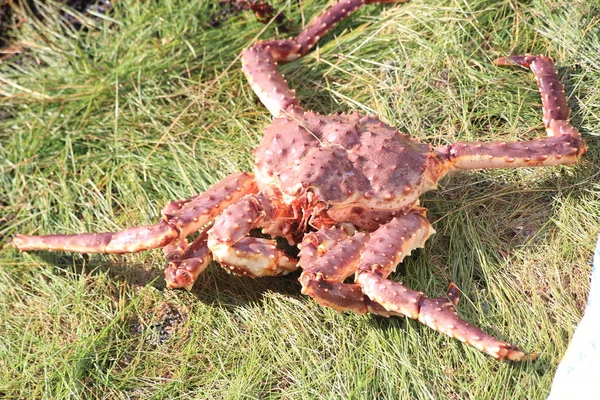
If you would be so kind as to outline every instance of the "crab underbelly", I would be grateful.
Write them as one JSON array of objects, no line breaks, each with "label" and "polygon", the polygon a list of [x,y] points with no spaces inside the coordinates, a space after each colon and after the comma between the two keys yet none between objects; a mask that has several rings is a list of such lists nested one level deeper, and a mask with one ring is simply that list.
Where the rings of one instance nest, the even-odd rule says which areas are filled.
[{"label": "crab underbelly", "polygon": [[337,222],[347,222],[351,223],[357,227],[366,230],[372,230],[376,229],[393,218],[406,213],[419,205],[418,200],[404,207],[391,210],[372,209],[361,203],[357,203],[341,206],[335,206],[327,210],[327,215],[333,220]]}]

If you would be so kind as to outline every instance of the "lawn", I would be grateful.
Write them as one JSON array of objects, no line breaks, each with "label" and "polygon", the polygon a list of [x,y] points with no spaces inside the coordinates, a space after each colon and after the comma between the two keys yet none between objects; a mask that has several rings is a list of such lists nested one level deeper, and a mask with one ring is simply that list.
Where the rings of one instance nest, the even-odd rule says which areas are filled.
[{"label": "lawn", "polygon": [[75,30],[59,18],[59,6],[52,1],[37,4],[44,22],[27,15],[11,41],[21,52],[0,62],[0,398],[257,398],[544,399],[549,392],[553,375],[585,308],[593,247],[600,225],[600,1],[415,0],[407,4],[366,6],[331,31],[307,57],[281,67],[304,107],[326,114],[353,110],[380,116],[384,121],[435,146],[470,140],[525,140],[544,136],[540,94],[530,71],[495,67],[490,61],[502,55],[527,53],[552,55],[565,85],[574,124],[581,132],[590,149],[577,166],[460,172],[443,179],[438,190],[421,197],[437,233],[391,277],[431,296],[441,296],[452,281],[462,290],[459,315],[498,337],[539,355],[534,362],[500,362],[411,320],[339,313],[322,307],[300,292],[297,273],[281,278],[248,279],[230,275],[213,263],[190,292],[166,290],[162,271],[164,264],[160,250],[118,256],[38,252],[20,253],[10,246],[11,235],[111,231],[155,222],[164,203],[200,192],[232,172],[252,170],[252,151],[272,117],[250,89],[241,71],[240,52],[257,39],[296,34],[327,5],[321,0],[271,1],[290,20],[283,25],[260,23],[250,11],[213,26],[208,25],[218,6],[210,1],[119,1],[108,15],[81,16],[85,29]]}]

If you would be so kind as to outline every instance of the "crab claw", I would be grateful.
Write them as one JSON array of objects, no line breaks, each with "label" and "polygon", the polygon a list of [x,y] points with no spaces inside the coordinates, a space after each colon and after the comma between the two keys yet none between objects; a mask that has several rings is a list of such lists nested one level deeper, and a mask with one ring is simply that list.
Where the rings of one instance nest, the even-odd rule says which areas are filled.
[{"label": "crab claw", "polygon": [[182,288],[189,291],[199,276],[207,267],[212,259],[212,256],[207,246],[208,234],[206,229],[194,240],[180,256],[169,261],[165,270],[165,280],[169,288],[173,289],[178,288]]}]

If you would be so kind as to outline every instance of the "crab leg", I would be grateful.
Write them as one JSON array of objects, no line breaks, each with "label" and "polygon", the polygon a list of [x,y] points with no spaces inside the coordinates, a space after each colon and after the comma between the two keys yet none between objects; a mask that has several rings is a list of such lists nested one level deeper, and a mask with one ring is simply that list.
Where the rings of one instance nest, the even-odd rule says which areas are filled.
[{"label": "crab leg", "polygon": [[548,136],[558,136],[558,133],[554,132],[552,126],[552,121],[569,121],[570,112],[565,93],[564,87],[560,81],[552,59],[548,57],[542,56],[525,55],[521,56],[517,56],[501,57],[494,60],[494,64],[500,66],[513,66],[518,65],[526,68],[530,68],[534,75],[540,91],[543,105],[543,122],[548,130]]},{"label": "crab leg", "polygon": [[398,282],[391,281],[386,278],[395,268],[398,263],[415,248],[422,247],[425,241],[433,231],[425,216],[419,213],[410,213],[400,217],[395,218],[372,233],[369,241],[366,246],[357,269],[355,280],[362,288],[363,293],[386,309],[392,315],[403,315],[421,322],[438,331],[468,344],[500,360],[505,359],[520,361],[535,357],[535,355],[527,355],[514,346],[490,336],[478,328],[466,322],[457,315],[455,309],[459,296],[458,289],[451,283],[447,297],[437,298],[430,298]]},{"label": "crab leg", "polygon": [[164,246],[179,236],[177,228],[163,221],[157,224],[146,226],[130,228],[117,232],[68,234],[40,235],[42,236],[16,235],[12,244],[21,251],[41,250],[56,251],[64,251],[82,253],[108,253],[117,254],[137,252]]},{"label": "crab leg", "polygon": [[165,279],[169,288],[182,288],[190,290],[198,277],[206,268],[212,259],[212,256],[207,246],[208,234],[206,228],[186,249],[177,259],[170,260],[165,271]]},{"label": "crab leg", "polygon": [[348,311],[363,314],[368,312],[388,316],[389,312],[365,296],[358,284],[344,283],[345,279],[354,274],[359,261],[361,252],[369,238],[368,234],[358,233],[350,237],[343,228],[334,227],[307,234],[302,241],[299,264],[304,269],[299,279],[302,285],[302,293],[310,296],[321,305],[329,307],[341,312]]},{"label": "crab leg", "polygon": [[[352,311],[360,314],[369,312],[385,316],[405,316],[415,319],[442,333],[467,343],[499,359],[508,359],[518,361],[535,357],[526,355],[516,347],[492,337],[458,317],[455,308],[459,300],[459,291],[455,285],[451,283],[446,297],[430,298],[399,283],[388,280],[387,276],[392,272],[397,264],[414,249],[422,246],[433,230],[424,216],[419,213],[410,213],[393,220],[370,234],[358,233],[350,237],[342,228],[330,228],[307,235],[301,244],[300,263],[304,270],[300,278],[303,288],[302,293],[311,296],[320,304],[342,311]],[[342,283],[356,271],[355,284]]]},{"label": "crab leg", "polygon": [[39,236],[17,235],[13,240],[13,245],[21,251],[39,250],[60,251],[67,251],[83,253],[111,253],[116,254],[136,252],[166,246],[174,241],[178,241],[177,247],[182,247],[181,239],[205,225],[223,210],[246,194],[256,192],[256,186],[252,174],[244,173],[237,173],[228,176],[220,182],[212,186],[205,192],[189,200],[180,201],[180,207],[172,205],[178,202],[170,203],[165,207],[170,214],[163,214],[163,221],[157,224],[139,227],[135,227],[116,232],[45,235]]},{"label": "crab leg", "polygon": [[[188,246],[187,237],[183,236],[179,236],[163,247],[163,253],[167,262],[167,263],[179,259],[181,255],[185,252]],[[161,215],[167,220],[179,214],[182,208],[194,200],[198,199],[203,194],[199,194],[187,198],[169,202],[161,210]]]},{"label": "crab leg", "polygon": [[[248,195],[232,205],[216,219],[214,225],[208,232],[208,247],[212,253],[215,260],[228,271],[234,274],[255,277],[264,276],[283,275],[297,269],[297,262],[278,249],[275,240],[247,236],[253,228],[265,228],[263,231],[273,225],[278,225],[281,219],[291,219],[287,212],[292,210],[287,207],[261,193],[257,195]],[[280,236],[286,236],[287,232],[273,232]]]},{"label": "crab leg", "polygon": [[187,198],[178,210],[169,205],[165,208],[169,207],[169,211],[168,215],[163,209],[163,216],[169,223],[177,226],[181,231],[181,236],[186,237],[190,234],[197,231],[222,212],[228,207],[246,195],[257,192],[256,182],[254,180],[253,174],[244,172],[232,174],[228,176],[221,181],[213,185],[206,191],[188,201]]},{"label": "crab leg", "polygon": [[341,0],[311,22],[297,37],[284,40],[275,40],[261,41],[244,50],[242,54],[242,67],[250,85],[261,101],[276,118],[285,112],[301,111],[299,104],[295,96],[295,91],[290,89],[282,74],[277,69],[277,63],[292,61],[308,53],[314,46],[318,40],[322,37],[340,21],[365,4],[376,3],[405,2],[409,0]]},{"label": "crab leg", "polygon": [[569,110],[563,86],[560,82],[552,59],[544,56],[536,56],[526,55],[518,56],[503,57],[494,61],[497,66],[513,65],[517,64],[531,69],[536,78],[543,102],[543,121],[549,137],[542,139],[520,142],[461,142],[451,145],[437,147],[436,152],[443,165],[441,175],[453,169],[528,167],[562,165],[567,165],[575,163],[578,157],[585,153],[587,148],[578,130],[569,124]]}]

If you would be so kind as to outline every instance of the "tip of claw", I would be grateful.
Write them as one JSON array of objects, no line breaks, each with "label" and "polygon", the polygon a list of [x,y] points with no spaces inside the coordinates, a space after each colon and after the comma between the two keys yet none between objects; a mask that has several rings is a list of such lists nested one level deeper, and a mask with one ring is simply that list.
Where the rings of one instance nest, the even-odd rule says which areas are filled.
[{"label": "tip of claw", "polygon": [[527,55],[512,55],[507,57],[500,57],[494,60],[493,63],[498,66],[514,66],[519,65],[526,68],[530,67],[532,62],[539,57],[535,56]]},{"label": "tip of claw", "polygon": [[193,287],[194,283],[192,283],[185,285],[175,282],[171,282],[167,281],[166,286],[167,284],[167,288],[172,290],[175,289],[183,289],[187,291],[191,291],[192,287]]},{"label": "tip of claw", "polygon": [[447,295],[448,299],[456,306],[458,305],[460,297],[460,291],[458,287],[452,282],[451,282],[448,288]]},{"label": "tip of claw", "polygon": [[183,269],[179,269],[177,263],[170,262],[165,270],[165,278],[166,284],[169,289],[183,289],[187,291],[191,290],[194,284],[191,274],[187,271]]},{"label": "tip of claw", "polygon": [[11,241],[11,245],[17,249],[22,252],[24,251],[22,248],[24,241],[23,237],[25,236],[23,235],[18,234],[14,236]]},{"label": "tip of claw", "polygon": [[503,349],[498,355],[499,360],[520,361],[518,362],[526,361],[534,361],[537,357],[537,353],[533,353],[527,354],[520,350],[515,346]]},{"label": "tip of claw", "polygon": [[505,57],[500,57],[494,60],[493,59],[493,64],[499,66],[505,66],[512,65],[512,63]]}]

